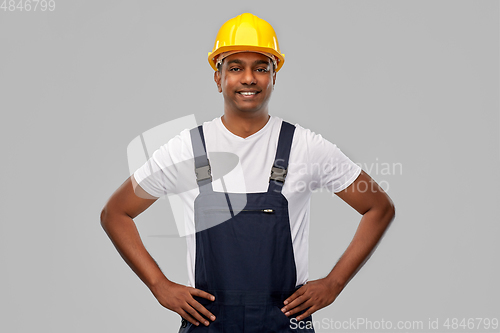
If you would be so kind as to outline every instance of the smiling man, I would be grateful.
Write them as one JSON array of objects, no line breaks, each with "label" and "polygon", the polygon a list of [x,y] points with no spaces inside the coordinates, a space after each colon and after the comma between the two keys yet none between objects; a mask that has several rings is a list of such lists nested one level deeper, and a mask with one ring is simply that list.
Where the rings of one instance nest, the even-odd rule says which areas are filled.
[{"label": "smiling man", "polygon": [[[274,30],[267,22],[248,12],[226,22],[219,31],[214,48],[209,54],[209,62],[214,70],[214,80],[224,99],[223,115],[196,128],[185,130],[156,151],[148,162],[134,173],[111,197],[101,213],[101,223],[123,258],[150,289],[161,305],[179,314],[182,318],[180,332],[314,332],[311,314],[332,303],[373,252],[394,216],[394,207],[389,197],[375,182],[332,143],[312,131],[269,114],[269,103],[276,81],[276,76],[284,62]],[[187,286],[170,281],[161,271],[140,240],[133,219],[163,195],[176,192],[177,170],[167,166],[194,158],[192,177],[196,179],[199,188],[184,194],[185,214],[196,233],[187,236],[189,280]],[[310,199],[312,192],[322,187],[334,193],[362,215],[358,228],[349,246],[327,276],[316,280],[308,280],[308,238]],[[212,179],[210,157],[212,152],[228,152],[238,156],[244,176],[229,174],[223,176],[226,186]],[[232,205],[234,198],[244,199],[245,209],[238,210]],[[326,254],[324,258],[313,258],[333,266],[333,258]],[[314,223],[329,223],[330,215]],[[245,192],[240,192],[242,181],[245,186]],[[201,226],[214,225],[208,229]]]},{"label": "smiling man", "polygon": [[[268,103],[273,90],[276,78],[276,73],[273,69],[273,63],[269,57],[265,55],[253,52],[235,52],[228,55],[223,54],[219,56],[219,69],[215,73],[214,78],[219,90],[224,96],[224,107],[229,113],[233,113],[239,110],[246,112],[249,117],[251,113],[267,113]],[[221,62],[225,59],[226,70],[221,72]],[[248,67],[251,71],[246,70]],[[224,75],[224,80],[221,79]]]},{"label": "smiling man", "polygon": [[[234,133],[244,138],[256,132],[266,124],[270,117],[268,113],[268,105],[274,86],[276,78],[276,73],[273,69],[273,63],[268,56],[254,52],[240,52],[234,51],[228,54],[223,54],[219,55],[218,68],[214,75],[214,79],[218,87],[219,92],[223,94],[224,100],[224,114],[221,119],[225,126]],[[223,59],[225,64],[222,66]]]}]

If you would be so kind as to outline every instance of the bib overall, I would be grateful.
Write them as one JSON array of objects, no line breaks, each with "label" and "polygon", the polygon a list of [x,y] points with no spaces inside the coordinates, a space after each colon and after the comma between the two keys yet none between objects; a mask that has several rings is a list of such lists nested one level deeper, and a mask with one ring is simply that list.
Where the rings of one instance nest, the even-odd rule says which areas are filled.
[{"label": "bib overall", "polygon": [[[210,165],[207,156],[202,126],[192,129],[191,136],[195,160],[196,175],[200,193],[195,199],[194,209],[196,236],[195,287],[216,296],[214,302],[198,297],[194,298],[216,316],[216,320],[205,326],[201,323],[197,327],[183,319],[179,332],[188,333],[222,332],[227,333],[314,332],[314,328],[306,328],[305,322],[312,321],[311,316],[300,322],[290,320],[299,314],[288,317],[281,311],[285,300],[297,289],[296,284],[297,275],[291,236],[288,208],[288,202],[281,192],[285,180],[290,152],[295,126],[283,121],[280,133],[274,165],[270,167],[271,175],[267,192],[257,193],[230,193],[213,191]],[[231,204],[240,200],[246,203],[243,209],[234,209]]]}]

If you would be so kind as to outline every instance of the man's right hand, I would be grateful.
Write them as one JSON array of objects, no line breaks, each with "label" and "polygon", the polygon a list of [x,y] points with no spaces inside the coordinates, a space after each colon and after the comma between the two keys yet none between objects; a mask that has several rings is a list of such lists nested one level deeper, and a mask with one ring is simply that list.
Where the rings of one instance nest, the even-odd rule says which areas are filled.
[{"label": "man's right hand", "polygon": [[212,301],[216,300],[214,296],[204,291],[195,288],[182,285],[172,282],[165,278],[165,279],[151,287],[151,291],[161,305],[179,314],[183,318],[197,326],[201,323],[208,327],[209,322],[206,318],[210,319],[211,321],[215,321],[215,316],[206,309],[206,308],[193,298],[193,296],[202,297]]}]

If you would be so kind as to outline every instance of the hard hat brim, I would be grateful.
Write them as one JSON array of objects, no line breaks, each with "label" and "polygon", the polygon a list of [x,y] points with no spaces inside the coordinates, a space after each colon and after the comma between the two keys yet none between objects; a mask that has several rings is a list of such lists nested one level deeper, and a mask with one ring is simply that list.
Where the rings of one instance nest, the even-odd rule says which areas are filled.
[{"label": "hard hat brim", "polygon": [[232,46],[225,46],[219,47],[216,51],[208,53],[208,61],[212,68],[217,72],[216,58],[219,54],[231,51],[250,52],[269,53],[273,55],[277,58],[277,64],[276,73],[280,70],[284,63],[285,55],[277,52],[271,48],[254,46],[250,45],[247,46],[243,45],[236,45]]}]

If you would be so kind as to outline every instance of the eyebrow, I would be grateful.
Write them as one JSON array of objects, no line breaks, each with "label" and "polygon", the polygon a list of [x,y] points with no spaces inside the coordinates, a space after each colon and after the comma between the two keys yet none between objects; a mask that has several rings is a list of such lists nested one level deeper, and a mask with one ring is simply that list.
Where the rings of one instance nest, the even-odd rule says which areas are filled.
[{"label": "eyebrow", "polygon": [[[265,61],[265,60],[260,59],[255,61],[254,61],[253,65],[257,65],[262,64],[268,65],[270,64],[269,61]],[[244,62],[238,59],[234,59],[227,62],[227,64],[228,66],[233,63],[236,63],[242,65],[244,64]]]}]

